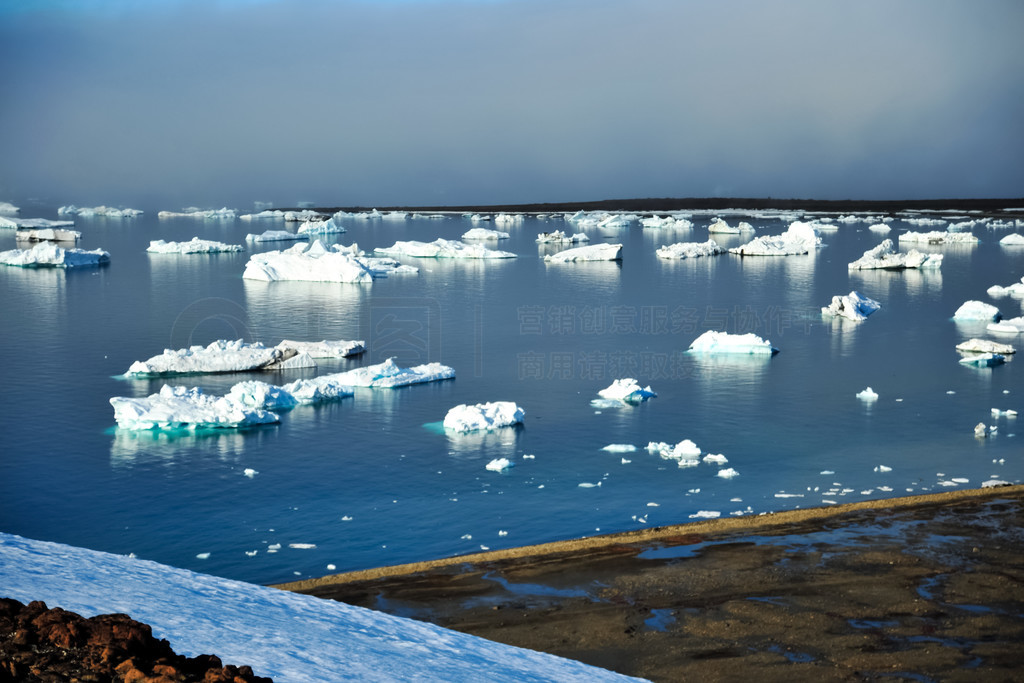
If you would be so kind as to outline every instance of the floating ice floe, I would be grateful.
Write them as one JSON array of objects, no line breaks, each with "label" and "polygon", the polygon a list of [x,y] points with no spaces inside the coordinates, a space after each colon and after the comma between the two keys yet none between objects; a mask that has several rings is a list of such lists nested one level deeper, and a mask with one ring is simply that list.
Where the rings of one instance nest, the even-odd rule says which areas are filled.
[{"label": "floating ice floe", "polygon": [[730,253],[742,256],[777,256],[806,254],[816,249],[820,244],[821,240],[810,223],[798,221],[791,223],[787,231],[779,235],[758,237],[744,245],[729,249]]},{"label": "floating ice floe", "polygon": [[245,238],[247,242],[259,243],[281,241],[291,241],[306,240],[309,235],[293,233],[285,230],[268,230],[260,234],[249,233]]},{"label": "floating ice floe", "polygon": [[280,210],[266,209],[257,213],[247,214],[243,214],[238,216],[239,219],[248,221],[266,219],[284,219],[284,212]]},{"label": "floating ice floe", "polygon": [[381,363],[308,380],[298,380],[302,382],[318,382],[325,379],[349,386],[373,388],[393,388],[454,378],[455,374],[454,369],[436,362],[404,368],[398,366],[392,357]]},{"label": "floating ice floe", "polygon": [[702,334],[690,344],[688,351],[693,353],[724,354],[773,355],[779,351],[772,347],[770,341],[762,338],[752,333],[740,334],[733,334],[709,330]]},{"label": "floating ice floe", "polygon": [[700,464],[701,449],[691,440],[686,439],[676,444],[671,444],[664,442],[649,442],[646,448],[648,452],[659,455],[663,459],[677,461],[679,467],[694,467]]},{"label": "floating ice floe", "polygon": [[1015,354],[1015,348],[1011,345],[977,338],[973,338],[957,345],[955,349],[962,352],[975,353],[995,353],[1004,355]]},{"label": "floating ice floe", "polygon": [[1011,409],[1001,410],[997,408],[992,408],[991,413],[994,418],[1004,417],[1009,418],[1016,418],[1019,413],[1015,410]]},{"label": "floating ice floe", "polygon": [[987,437],[988,433],[987,427],[982,421],[976,425],[974,429],[974,433],[975,437],[979,438],[983,438]]},{"label": "floating ice floe", "polygon": [[444,429],[461,432],[496,429],[521,424],[525,415],[525,411],[513,402],[505,401],[499,401],[472,405],[461,404],[450,409],[444,418],[443,425]]},{"label": "floating ice floe", "polygon": [[346,232],[346,228],[332,218],[324,220],[317,219],[304,221],[297,229],[297,235],[307,236],[308,235],[317,235],[338,234]]},{"label": "floating ice floe", "polygon": [[718,477],[727,479],[732,478],[739,476],[739,472],[733,468],[730,467],[719,470],[716,474]]},{"label": "floating ice floe", "polygon": [[366,350],[364,340],[324,340],[312,342],[307,342],[291,340],[282,340],[276,347],[280,349],[293,349],[300,353],[304,353],[314,359],[343,358],[359,355]]},{"label": "floating ice floe", "polygon": [[952,232],[935,231],[926,233],[918,232],[908,232],[901,234],[898,238],[899,242],[937,244],[977,244],[980,240],[972,234],[960,232]]},{"label": "floating ice floe", "polygon": [[995,298],[1001,298],[1006,296],[1010,296],[1016,298],[1024,298],[1024,277],[1019,281],[1007,286],[994,285],[987,290],[987,294]]},{"label": "floating ice floe", "polygon": [[393,246],[384,248],[376,248],[375,252],[391,256],[402,256],[422,258],[496,259],[515,258],[515,253],[491,249],[478,244],[467,244],[459,241],[447,240],[440,238],[432,242],[428,243],[416,241],[397,241]]},{"label": "floating ice floe", "polygon": [[347,247],[340,245],[325,246],[320,240],[307,244],[297,244],[286,250],[259,253],[251,255],[242,278],[269,281],[285,280],[329,282],[369,283],[376,277],[383,277],[393,273],[419,272],[415,268],[401,265],[390,259],[373,258],[362,255],[357,246]]},{"label": "floating ice floe", "polygon": [[59,228],[27,228],[23,229],[18,229],[15,236],[17,241],[40,242],[48,241],[67,242],[75,242],[81,238],[81,232],[75,230]]},{"label": "floating ice floe", "polygon": [[668,259],[678,259],[695,258],[703,256],[710,256],[724,253],[725,249],[716,243],[712,238],[702,243],[698,242],[678,243],[661,247],[656,250],[656,254],[659,258]]},{"label": "floating ice floe", "polygon": [[169,218],[196,218],[212,220],[232,220],[236,218],[236,214],[235,210],[226,208],[211,210],[205,210],[193,207],[189,207],[180,212],[166,211],[160,211],[157,217],[162,219]]},{"label": "floating ice floe", "polygon": [[282,218],[287,222],[298,222],[302,223],[322,220],[324,218],[324,214],[311,209],[305,209],[298,211],[285,211]]},{"label": "floating ice floe", "polygon": [[42,242],[26,250],[17,249],[0,252],[0,265],[5,265],[30,268],[37,267],[51,267],[70,268],[96,266],[108,263],[110,259],[109,253],[100,249],[92,250],[85,250],[76,248],[64,249],[52,243]]},{"label": "floating ice floe", "polygon": [[866,402],[873,402],[878,400],[880,394],[876,393],[870,386],[859,392],[855,395],[859,399]]},{"label": "floating ice floe", "polygon": [[943,254],[929,254],[913,249],[907,252],[895,252],[892,239],[885,239],[877,246],[865,252],[860,259],[848,264],[848,268],[852,270],[861,270],[884,269],[890,270],[909,269],[940,268],[943,258]]},{"label": "floating ice floe", "polygon": [[60,228],[69,228],[74,226],[74,221],[66,220],[54,220],[38,218],[8,218],[0,215],[0,228],[9,229],[37,229]]},{"label": "floating ice floe", "polygon": [[61,206],[58,210],[58,215],[64,215],[88,217],[97,216],[112,218],[129,218],[138,216],[144,213],[142,210],[127,208],[116,208],[103,206],[93,207],[77,207],[74,205]]},{"label": "floating ice floe", "polygon": [[602,398],[610,400],[615,400],[634,404],[643,402],[658,395],[648,386],[642,388],[636,380],[632,378],[626,378],[622,379],[617,379],[608,387],[597,392]]},{"label": "floating ice floe", "polygon": [[581,210],[571,215],[565,215],[565,221],[582,228],[612,229],[616,229],[628,227],[631,222],[638,217],[630,214],[615,214],[604,212],[597,212],[591,213]]},{"label": "floating ice floe", "polygon": [[993,353],[981,353],[979,354],[972,354],[960,359],[958,363],[979,367],[992,367],[1003,364],[1006,361],[1004,355]]},{"label": "floating ice floe", "polygon": [[493,240],[510,239],[510,234],[506,232],[483,228],[472,228],[462,235],[462,240]]},{"label": "floating ice floe", "polygon": [[12,214],[20,212],[20,208],[13,204],[9,202],[4,201],[0,201],[0,214]]},{"label": "floating ice floe", "polygon": [[668,229],[692,229],[693,223],[685,217],[669,215],[663,218],[654,215],[650,217],[641,219],[641,225],[645,228]]},{"label": "floating ice floe", "polygon": [[558,230],[553,230],[555,231],[539,233],[535,242],[542,243],[553,243],[557,244],[564,243],[572,243],[589,242],[589,237],[584,233],[578,233],[571,235],[567,235],[564,231]]},{"label": "floating ice floe", "polygon": [[208,240],[203,240],[198,237],[194,237],[190,240],[181,242],[158,240],[151,241],[146,251],[150,253],[169,254],[191,254],[225,252],[237,252],[243,250],[243,246]]},{"label": "floating ice floe", "polygon": [[822,308],[822,313],[826,315],[838,316],[859,322],[864,320],[871,314],[881,307],[881,303],[862,295],[856,291],[852,291],[847,295],[840,295],[834,296],[830,305]]},{"label": "floating ice floe", "polygon": [[614,453],[625,453],[634,452],[638,449],[635,445],[629,444],[609,444],[601,448],[602,451]]},{"label": "floating ice floe", "polygon": [[485,467],[488,471],[502,472],[514,466],[514,463],[506,458],[496,458],[487,463]]},{"label": "floating ice floe", "polygon": [[753,226],[746,222],[741,222],[735,226],[730,226],[724,219],[717,218],[708,225],[708,231],[712,234],[716,233],[727,234],[740,234],[740,233],[754,230]]},{"label": "floating ice floe", "polygon": [[997,321],[1002,317],[997,307],[980,301],[970,300],[960,306],[954,314],[952,319],[962,321]]},{"label": "floating ice floe", "polygon": [[128,377],[235,372],[258,370],[274,370],[317,367],[312,358],[336,358],[355,355],[364,351],[362,341],[283,342],[275,347],[265,347],[261,342],[247,343],[242,340],[217,340],[205,347],[199,345],[184,349],[168,350],[145,361],[135,361],[124,375]]},{"label": "floating ice floe", "polygon": [[278,422],[279,418],[275,413],[246,406],[228,397],[207,396],[198,388],[174,387],[166,384],[158,393],[142,398],[112,397],[110,402],[114,409],[115,418],[120,428],[134,430],[164,430],[222,428],[230,429]]},{"label": "floating ice floe", "polygon": [[875,224],[868,227],[868,230],[884,234],[884,233],[888,233],[891,231],[891,227],[884,223],[878,223],[880,224]]},{"label": "floating ice floe", "polygon": [[599,244],[567,249],[544,257],[545,262],[558,263],[595,261],[614,261],[621,260],[622,244]]},{"label": "floating ice floe", "polygon": [[694,519],[718,519],[721,515],[721,511],[714,511],[700,510],[693,514],[689,515],[689,518]]},{"label": "floating ice floe", "polygon": [[999,242],[1001,246],[1024,246],[1024,234],[1015,233],[1004,236]]}]

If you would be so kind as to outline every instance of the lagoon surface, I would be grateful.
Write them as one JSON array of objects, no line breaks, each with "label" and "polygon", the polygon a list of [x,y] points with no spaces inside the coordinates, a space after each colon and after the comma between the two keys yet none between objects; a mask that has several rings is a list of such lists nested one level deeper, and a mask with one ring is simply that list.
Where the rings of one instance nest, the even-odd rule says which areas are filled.
[{"label": "lagoon surface", "polygon": [[[252,252],[288,248],[289,243],[246,244],[245,234],[298,227],[280,220],[168,218],[149,211],[136,218],[77,217],[81,248],[108,250],[109,266],[68,270],[0,267],[0,348],[5,349],[0,446],[0,531],[138,557],[232,578],[266,584],[342,571],[689,521],[703,516],[749,514],[979,486],[989,480],[1024,481],[1024,440],[1017,419],[993,415],[992,410],[1024,410],[1024,374],[1019,357],[993,369],[962,366],[955,344],[975,336],[1024,346],[1024,338],[986,333],[985,324],[955,324],[951,315],[968,299],[994,303],[1006,318],[1022,315],[1020,298],[992,299],[985,290],[1024,277],[1024,248],[999,245],[1022,214],[1007,212],[1000,223],[965,214],[899,214],[886,235],[869,229],[882,215],[840,222],[836,213],[693,211],[691,229],[650,229],[633,220],[620,229],[583,228],[592,242],[623,243],[622,262],[549,264],[541,257],[560,248],[534,242],[541,231],[580,232],[560,214],[499,225],[465,216],[341,219],[348,232],[328,239],[370,250],[404,240],[457,239],[472,227],[497,228],[512,236],[487,246],[514,252],[518,258],[486,261],[400,258],[420,271],[360,284],[243,281],[244,266]],[[456,379],[398,389],[361,389],[339,402],[283,412],[280,424],[254,429],[195,434],[122,431],[115,427],[110,396],[147,396],[169,383],[221,394],[243,378],[282,383],[383,361],[392,356],[402,366],[438,361],[456,369]],[[356,358],[320,362],[320,369],[134,380],[119,378],[134,360],[217,339],[257,341],[364,339],[369,350]],[[706,241],[713,217],[752,223],[755,233],[713,236],[727,248],[784,229],[795,219],[821,222],[822,247],[810,255],[742,258],[730,254],[674,261],[658,259],[654,251],[665,243]],[[902,245],[945,255],[940,269],[928,271],[849,271],[846,265],[886,238],[970,220],[978,245]],[[469,435],[446,434],[438,424],[455,404],[513,400],[527,412],[523,426]],[[685,352],[692,340],[708,329],[761,335],[780,351],[773,357],[699,357]],[[193,237],[246,245],[243,252],[191,256],[146,254],[150,239],[187,240]],[[644,449],[649,442],[686,440],[727,460],[683,468]],[[855,289],[883,306],[861,324],[822,317],[821,307]],[[598,391],[625,376],[651,386],[658,396],[640,405],[594,406]],[[57,218],[56,208],[25,203],[22,217]],[[486,463],[503,456],[515,464],[503,473],[485,470]],[[15,249],[14,230],[0,230],[0,250]],[[987,439],[974,437],[978,422],[998,427]],[[868,404],[855,396],[868,385],[880,396]],[[601,450],[611,444],[636,446],[632,453]],[[944,223],[924,226],[907,222],[927,217]],[[716,476],[724,466],[740,473],[731,479]]]}]

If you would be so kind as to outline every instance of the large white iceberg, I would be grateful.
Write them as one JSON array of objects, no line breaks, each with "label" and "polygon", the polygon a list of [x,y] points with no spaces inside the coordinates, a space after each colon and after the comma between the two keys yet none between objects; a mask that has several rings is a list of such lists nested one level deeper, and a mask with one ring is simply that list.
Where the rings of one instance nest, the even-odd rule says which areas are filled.
[{"label": "large white iceberg", "polygon": [[953,315],[953,319],[963,321],[998,321],[1001,315],[997,307],[980,301],[970,300],[961,305]]},{"label": "large white iceberg", "polygon": [[899,242],[937,244],[977,244],[980,240],[971,233],[963,233],[943,231],[934,231],[932,232],[908,232],[901,234],[898,238]]},{"label": "large white iceberg", "polygon": [[58,209],[58,215],[76,215],[85,217],[100,216],[110,218],[128,218],[137,216],[143,214],[142,210],[127,208],[116,208],[103,206],[93,207],[77,207],[74,205],[63,206]]},{"label": "large white iceberg", "polygon": [[615,379],[612,385],[598,392],[599,396],[605,399],[622,401],[628,403],[640,403],[652,397],[658,396],[649,386],[645,387],[641,387],[635,379],[631,378]]},{"label": "large white iceberg", "polygon": [[522,423],[526,412],[512,401],[500,401],[472,405],[462,404],[454,407],[447,412],[443,422],[443,427],[448,430],[463,432],[486,430],[512,426]]},{"label": "large white iceberg", "polygon": [[732,334],[710,330],[700,335],[689,347],[688,351],[694,353],[717,354],[725,353],[732,354],[771,355],[779,351],[772,347],[770,342],[752,333],[740,334]]},{"label": "large white iceberg", "polygon": [[393,246],[384,248],[376,248],[375,252],[393,256],[404,256],[422,258],[443,258],[486,259],[515,258],[515,253],[490,249],[478,244],[467,244],[459,241],[447,240],[441,238],[429,243],[415,241],[398,241]]},{"label": "large white iceberg", "polygon": [[818,247],[821,242],[812,224],[804,222],[796,221],[791,223],[787,231],[779,235],[757,237],[747,244],[729,249],[731,253],[743,256],[777,256],[807,254]]},{"label": "large white iceberg", "polygon": [[81,232],[76,230],[57,228],[38,228],[34,229],[29,228],[16,230],[16,240],[21,241],[35,242],[50,241],[75,242],[81,238]]},{"label": "large white iceberg", "polygon": [[716,218],[708,227],[709,233],[713,234],[717,233],[724,234],[738,234],[749,231],[753,231],[753,226],[746,222],[741,222],[735,226],[731,226],[724,220],[720,218]]},{"label": "large white iceberg", "polygon": [[961,343],[956,346],[957,351],[972,353],[994,353],[1002,355],[1015,354],[1015,348],[1011,345],[977,338],[973,338],[969,340]]},{"label": "large white iceberg", "polygon": [[678,243],[661,247],[656,250],[656,254],[659,258],[668,259],[682,259],[716,255],[725,252],[725,249],[716,243],[712,238],[702,243],[698,242]]},{"label": "large white iceberg", "polygon": [[0,252],[0,265],[6,265],[22,267],[56,267],[67,268],[96,266],[108,263],[110,259],[109,253],[100,249],[93,250],[71,249],[64,249],[52,243],[42,242],[26,250],[17,249]]},{"label": "large white iceberg", "polygon": [[401,266],[392,260],[374,259],[361,256],[356,247],[345,247],[339,244],[328,247],[318,240],[308,244],[297,244],[287,250],[258,253],[251,256],[243,274],[244,279],[271,281],[289,280],[302,281],[368,283],[378,276],[385,276],[392,271],[417,272],[413,268]]},{"label": "large white iceberg", "polygon": [[469,230],[462,235],[462,240],[494,240],[509,239],[511,235],[507,232],[477,227]]},{"label": "large white iceberg", "polygon": [[693,227],[693,223],[685,217],[669,215],[663,218],[653,214],[651,217],[641,219],[641,224],[643,228],[664,229],[689,229]]},{"label": "large white iceberg", "polygon": [[1024,234],[1012,233],[1000,239],[999,244],[1005,246],[1024,246]]},{"label": "large white iceberg", "polygon": [[135,361],[124,375],[130,377],[188,374],[198,374],[288,369],[316,367],[311,350],[323,358],[334,358],[359,353],[364,350],[361,342],[356,341],[318,342],[307,343],[285,341],[275,347],[266,347],[261,342],[247,343],[242,340],[217,340],[204,347],[200,345],[175,350],[169,349],[144,361]]},{"label": "large white iceberg", "polygon": [[589,242],[589,237],[584,233],[577,233],[572,235],[568,235],[563,231],[559,230],[555,230],[550,232],[543,232],[538,234],[536,242],[541,243],[552,243],[556,244],[563,243],[570,243]]},{"label": "large white iceberg", "polygon": [[284,230],[268,230],[260,234],[249,233],[246,237],[247,242],[261,243],[265,242],[306,240],[309,235],[294,233]]},{"label": "large white iceberg", "polygon": [[189,207],[180,212],[166,211],[160,211],[157,217],[162,219],[169,218],[197,218],[211,220],[233,220],[236,216],[236,211],[228,208],[206,210],[193,207]]},{"label": "large white iceberg", "polygon": [[200,388],[173,387],[165,384],[158,393],[144,398],[114,397],[109,400],[114,409],[115,418],[120,428],[135,430],[171,430],[184,429],[193,430],[211,428],[238,428],[253,425],[279,422],[279,418],[275,413],[248,406],[227,397],[206,396]]},{"label": "large white iceberg", "polygon": [[146,251],[150,253],[171,254],[192,254],[243,251],[243,246],[208,240],[204,240],[194,236],[191,240],[181,242],[158,240],[151,241]]},{"label": "large white iceberg", "polygon": [[876,311],[881,307],[880,303],[852,290],[849,295],[840,295],[834,296],[829,306],[822,308],[822,314],[844,317],[858,322],[866,319],[868,315]]},{"label": "large white iceberg", "polygon": [[857,270],[886,269],[891,270],[923,268],[937,268],[941,266],[943,254],[929,254],[913,249],[907,252],[895,252],[892,239],[885,239],[880,244],[864,253],[861,258],[848,264],[848,269]]},{"label": "large white iceberg", "polygon": [[555,263],[561,263],[585,261],[615,261],[621,259],[622,244],[607,244],[599,244],[567,249],[544,257],[545,261]]}]

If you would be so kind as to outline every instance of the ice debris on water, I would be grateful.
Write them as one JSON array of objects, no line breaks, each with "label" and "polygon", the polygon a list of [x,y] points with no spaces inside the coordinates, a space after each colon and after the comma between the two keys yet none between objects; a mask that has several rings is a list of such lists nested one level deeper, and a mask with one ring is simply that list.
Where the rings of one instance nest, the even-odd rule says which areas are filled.
[{"label": "ice debris on water", "polygon": [[471,244],[439,238],[433,242],[428,243],[416,241],[397,241],[393,246],[375,249],[375,253],[380,253],[390,256],[403,256],[421,258],[485,259],[493,259],[516,258],[516,253],[491,249],[478,244]]},{"label": "ice debris on water", "polygon": [[72,268],[98,266],[109,263],[110,259],[109,253],[100,249],[92,250],[85,250],[76,248],[66,249],[45,241],[26,250],[16,249],[0,252],[0,265],[4,265],[28,268],[45,267]]},{"label": "ice debris on water", "polygon": [[671,260],[674,259],[679,260],[683,259],[717,255],[725,252],[725,249],[712,239],[710,239],[705,242],[682,242],[669,245],[664,245],[656,250],[656,254],[659,258]]},{"label": "ice debris on water", "polygon": [[747,244],[729,249],[730,253],[742,256],[778,256],[806,254],[817,249],[821,243],[821,239],[817,234],[812,224],[804,222],[796,221],[791,223],[787,231],[779,235],[757,237]]},{"label": "ice debris on water", "polygon": [[779,351],[772,347],[770,341],[762,338],[752,333],[734,334],[710,330],[702,334],[690,344],[688,351],[692,353],[715,354],[724,354],[773,355]]},{"label": "ice debris on water", "polygon": [[877,400],[880,396],[869,386],[862,391],[857,393],[856,396],[859,399],[866,402],[872,402]]},{"label": "ice debris on water", "polygon": [[490,471],[501,472],[514,466],[514,463],[507,458],[500,458],[492,459],[484,468]]},{"label": "ice debris on water", "polygon": [[603,243],[594,245],[572,248],[544,256],[544,261],[552,263],[564,263],[586,261],[616,261],[621,260],[622,244],[607,244]]},{"label": "ice debris on water", "polygon": [[444,429],[461,432],[496,429],[521,424],[525,416],[525,411],[513,402],[505,401],[500,401],[471,405],[461,404],[450,409],[443,420]]},{"label": "ice debris on water", "polygon": [[734,477],[739,476],[739,472],[733,468],[730,467],[719,470],[716,474],[717,477],[729,479]]},{"label": "ice debris on water", "polygon": [[880,303],[863,295],[856,291],[852,291],[847,295],[835,295],[828,307],[822,307],[822,314],[843,317],[858,322],[862,321],[881,307]]},{"label": "ice debris on water", "polygon": [[608,387],[599,391],[598,395],[605,399],[623,401],[621,402],[636,404],[658,395],[648,386],[642,388],[634,378],[625,378],[623,379],[617,379]]},{"label": "ice debris on water", "polygon": [[191,240],[181,242],[158,240],[152,240],[146,250],[148,253],[165,254],[178,254],[182,255],[227,252],[236,252],[244,250],[241,245],[229,244],[211,240],[204,240],[194,236]]},{"label": "ice debris on water", "polygon": [[610,444],[603,447],[601,450],[613,453],[623,453],[634,452],[638,449],[635,445],[629,444]]},{"label": "ice debris on water", "polygon": [[689,515],[689,518],[694,519],[718,519],[722,514],[718,511],[699,510],[699,511],[693,514]]},{"label": "ice debris on water", "polygon": [[1001,315],[997,307],[980,301],[970,300],[960,306],[954,314],[952,319],[962,321],[998,321]]},{"label": "ice debris on water", "polygon": [[849,270],[873,270],[878,269],[891,270],[940,268],[943,258],[943,254],[928,254],[912,249],[907,252],[895,252],[892,240],[886,238],[877,246],[864,252],[861,258],[848,264]]},{"label": "ice debris on water", "polygon": [[995,353],[1005,355],[1014,354],[1016,350],[1012,345],[981,339],[973,338],[957,345],[956,350],[964,352],[977,353]]}]

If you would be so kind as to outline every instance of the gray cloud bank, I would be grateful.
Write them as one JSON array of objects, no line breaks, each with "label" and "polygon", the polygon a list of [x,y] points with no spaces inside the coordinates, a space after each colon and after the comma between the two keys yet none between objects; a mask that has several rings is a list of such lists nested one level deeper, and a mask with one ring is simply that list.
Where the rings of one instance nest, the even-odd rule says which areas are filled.
[{"label": "gray cloud bank", "polygon": [[27,11],[0,16],[0,73],[5,103],[0,109],[0,191],[7,196],[45,195],[62,202],[249,205],[253,200],[350,205],[493,203],[659,196],[762,196],[816,198],[911,198],[1021,196],[1024,192],[1024,4],[1015,0],[967,2],[932,0],[800,1],[556,0],[370,2],[301,0],[244,5],[180,2],[115,12]]}]

